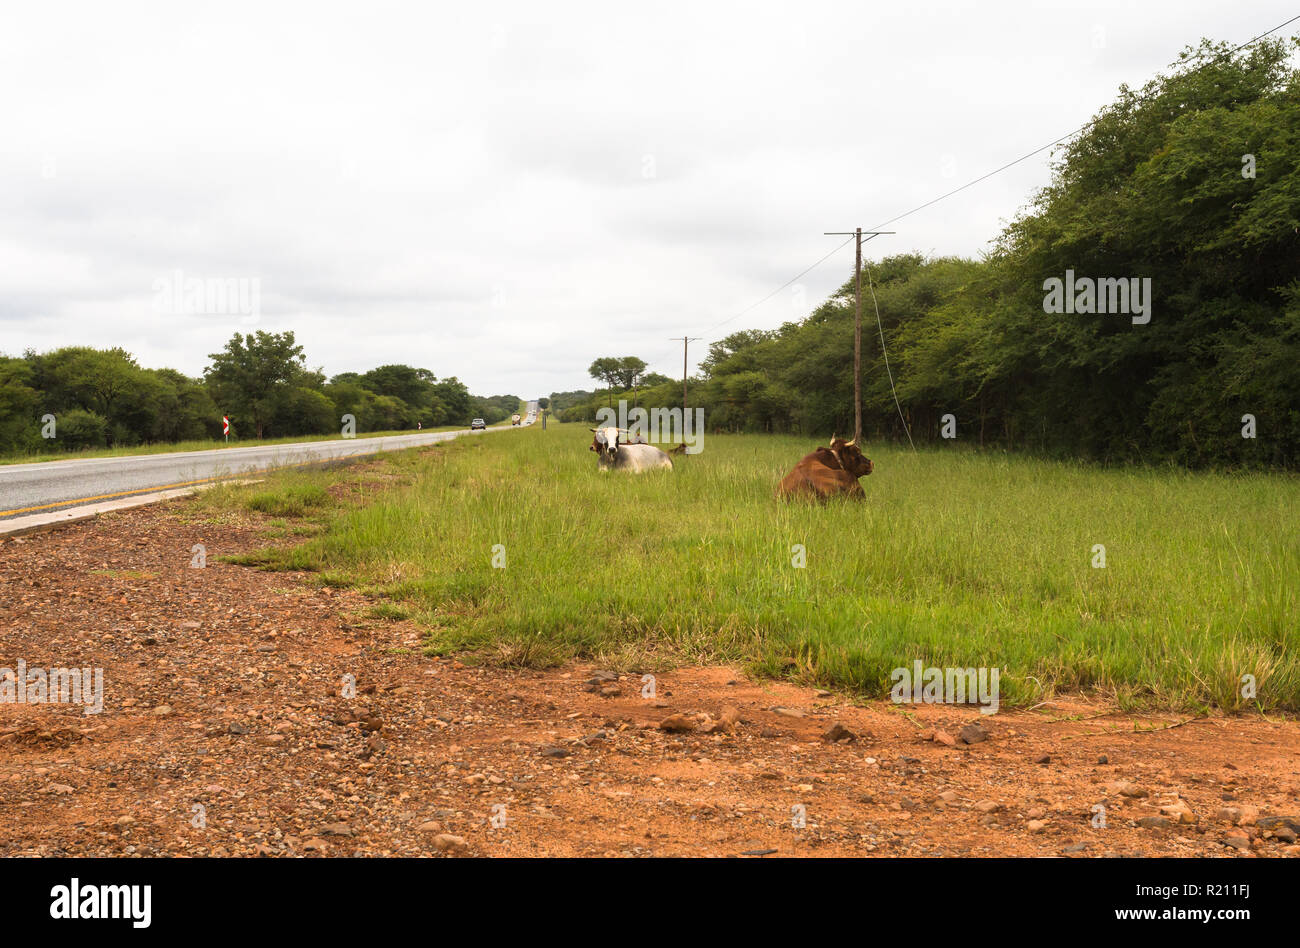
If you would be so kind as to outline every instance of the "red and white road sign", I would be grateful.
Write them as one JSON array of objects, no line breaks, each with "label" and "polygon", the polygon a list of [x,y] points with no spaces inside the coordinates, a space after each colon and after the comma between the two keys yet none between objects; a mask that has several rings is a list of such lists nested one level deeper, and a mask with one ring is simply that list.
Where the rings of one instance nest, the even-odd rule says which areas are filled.
[{"label": "red and white road sign", "polygon": [[230,428],[229,420],[228,416],[223,416],[223,434],[228,435]]}]

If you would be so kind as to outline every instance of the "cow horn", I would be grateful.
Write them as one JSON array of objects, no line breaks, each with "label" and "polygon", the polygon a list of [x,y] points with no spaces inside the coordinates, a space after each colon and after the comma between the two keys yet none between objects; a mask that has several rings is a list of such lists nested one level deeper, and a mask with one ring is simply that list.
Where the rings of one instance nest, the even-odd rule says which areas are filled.
[{"label": "cow horn", "polygon": [[833,446],[833,444],[837,439],[837,434],[833,434],[832,438],[830,442]]},{"label": "cow horn", "polygon": [[589,430],[593,432],[597,432],[601,429],[595,428],[590,428]]},{"label": "cow horn", "polygon": [[856,438],[851,441],[847,442],[846,446],[856,446]]}]

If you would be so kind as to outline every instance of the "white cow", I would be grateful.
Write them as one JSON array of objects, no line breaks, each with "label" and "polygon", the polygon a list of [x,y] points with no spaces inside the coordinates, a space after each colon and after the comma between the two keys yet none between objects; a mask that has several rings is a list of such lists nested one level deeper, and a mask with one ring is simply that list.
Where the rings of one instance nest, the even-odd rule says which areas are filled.
[{"label": "white cow", "polygon": [[642,443],[627,443],[621,430],[615,427],[591,428],[594,436],[590,450],[596,451],[598,456],[598,469],[603,472],[611,470],[623,470],[636,473],[663,468],[671,469],[673,465],[668,455],[657,447]]}]

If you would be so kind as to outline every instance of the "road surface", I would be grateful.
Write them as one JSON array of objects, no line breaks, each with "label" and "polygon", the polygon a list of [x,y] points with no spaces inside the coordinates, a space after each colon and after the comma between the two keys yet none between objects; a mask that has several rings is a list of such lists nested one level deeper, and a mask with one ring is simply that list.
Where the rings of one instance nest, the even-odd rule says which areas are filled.
[{"label": "road surface", "polygon": [[[199,451],[89,459],[75,459],[0,466],[0,521],[161,491],[192,488],[217,480],[260,472],[274,468],[323,462],[430,444],[470,434],[469,429],[408,435],[203,450]],[[510,425],[488,429],[474,436],[510,429]]]}]

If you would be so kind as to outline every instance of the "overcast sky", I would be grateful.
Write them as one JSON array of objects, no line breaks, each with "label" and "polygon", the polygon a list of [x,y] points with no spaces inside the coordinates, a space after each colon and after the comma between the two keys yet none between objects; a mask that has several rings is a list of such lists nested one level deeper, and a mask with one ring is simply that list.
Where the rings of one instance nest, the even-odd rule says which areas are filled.
[{"label": "overcast sky", "polygon": [[[461,377],[475,393],[535,395],[593,385],[585,369],[598,355],[639,355],[665,374],[681,375],[681,334],[716,339],[737,328],[770,328],[802,317],[851,273],[849,248],[760,306],[719,327],[836,246],[822,231],[874,226],[1080,126],[1126,82],[1138,86],[1202,35],[1240,43],[1295,14],[1287,2],[868,2],[510,3],[41,3],[7,4],[0,38],[0,353],[78,344],[126,347],[147,367],[173,366],[196,376],[234,331],[294,329],[312,365],[332,374],[398,361]],[[898,223],[868,251],[976,255],[1049,175],[1044,154]],[[235,279],[261,305],[193,313],[168,289],[180,281]]]}]

